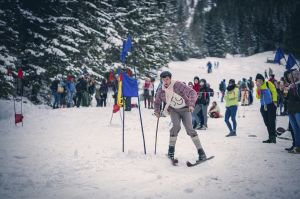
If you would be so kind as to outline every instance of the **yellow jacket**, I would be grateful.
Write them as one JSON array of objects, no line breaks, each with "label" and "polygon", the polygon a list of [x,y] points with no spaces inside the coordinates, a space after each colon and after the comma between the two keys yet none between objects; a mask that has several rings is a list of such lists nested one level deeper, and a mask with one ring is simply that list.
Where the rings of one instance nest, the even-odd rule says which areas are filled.
[{"label": "yellow jacket", "polygon": [[[269,104],[273,102],[277,103],[277,92],[275,87],[273,83],[269,81],[266,82],[265,80],[264,82],[260,87],[256,89],[256,98],[261,100],[261,105]],[[268,86],[267,87],[267,82],[268,82]]]}]

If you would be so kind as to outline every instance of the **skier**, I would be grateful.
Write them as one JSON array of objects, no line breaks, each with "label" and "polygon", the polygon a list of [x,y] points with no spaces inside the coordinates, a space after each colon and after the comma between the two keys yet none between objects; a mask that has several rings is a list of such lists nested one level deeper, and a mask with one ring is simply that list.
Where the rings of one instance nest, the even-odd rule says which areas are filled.
[{"label": "skier", "polygon": [[192,117],[191,113],[194,110],[195,102],[197,99],[197,93],[192,89],[188,86],[178,81],[171,80],[172,74],[168,71],[163,71],[160,76],[162,80],[163,84],[161,88],[157,92],[154,104],[154,114],[158,117],[160,117],[160,109],[161,101],[165,101],[166,105],[163,111],[170,113],[171,120],[173,125],[170,131],[170,136],[169,145],[168,156],[171,160],[175,160],[174,159],[175,146],[178,134],[181,128],[181,120],[185,128],[188,135],[191,136],[192,140],[196,147],[199,155],[198,161],[206,160],[206,155],[201,145],[197,132],[193,129],[192,124]]},{"label": "skier", "polygon": [[268,131],[269,136],[268,140],[263,141],[263,143],[276,143],[276,122],[275,124],[276,119],[277,99],[277,94],[276,89],[273,83],[269,81],[266,82],[262,74],[257,74],[255,79],[257,88],[256,95],[257,99],[260,99],[261,105],[260,111],[262,115],[263,119]]},{"label": "skier", "polygon": [[[236,115],[238,107],[238,96],[239,90],[236,84],[234,79],[230,79],[228,85],[227,89],[225,96],[226,111],[225,112],[225,122],[228,126],[230,133],[225,137],[236,136],[236,129],[237,125],[236,120]],[[229,121],[229,119],[230,117],[232,121],[232,126],[231,123]]]}]

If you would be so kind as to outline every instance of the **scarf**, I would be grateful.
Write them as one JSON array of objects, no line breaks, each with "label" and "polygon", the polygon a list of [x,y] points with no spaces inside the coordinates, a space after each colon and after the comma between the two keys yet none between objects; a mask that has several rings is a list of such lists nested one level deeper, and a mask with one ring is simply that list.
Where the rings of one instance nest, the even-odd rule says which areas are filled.
[{"label": "scarf", "polygon": [[166,101],[166,105],[163,111],[164,114],[168,114],[168,111],[167,111],[170,105],[173,108],[177,109],[182,108],[186,106],[184,99],[179,95],[174,92],[174,86],[176,82],[177,81],[171,80],[171,82],[169,86],[166,88],[163,84],[161,89],[165,91]]}]

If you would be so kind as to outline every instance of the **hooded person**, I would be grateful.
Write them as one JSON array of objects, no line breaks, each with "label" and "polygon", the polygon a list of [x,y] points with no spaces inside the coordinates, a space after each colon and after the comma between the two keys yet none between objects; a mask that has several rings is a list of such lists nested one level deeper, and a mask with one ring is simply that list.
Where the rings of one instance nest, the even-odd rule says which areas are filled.
[{"label": "hooded person", "polygon": [[170,135],[168,155],[170,159],[174,160],[175,146],[177,139],[178,134],[181,128],[181,121],[185,128],[187,133],[191,138],[193,142],[197,149],[199,157],[198,158],[199,161],[206,159],[206,155],[203,149],[196,131],[192,128],[192,117],[191,112],[193,112],[197,98],[197,94],[196,91],[179,81],[175,81],[171,79],[173,75],[168,71],[163,71],[160,76],[162,81],[162,87],[158,89],[155,99],[154,104],[154,113],[157,117],[161,116],[160,110],[160,106],[162,101],[167,102],[163,112],[168,112],[170,115],[172,123],[172,127],[170,130]]},{"label": "hooded person", "polygon": [[268,139],[262,142],[265,143],[276,143],[276,120],[277,100],[277,92],[275,87],[273,83],[269,81],[265,81],[265,79],[262,74],[257,74],[255,79],[257,88],[256,91],[256,95],[257,99],[260,99],[260,105],[261,103],[260,111],[263,118],[263,120],[266,126],[268,131],[269,139]]},{"label": "hooded person", "polygon": [[[237,129],[236,115],[238,107],[238,103],[239,89],[237,85],[236,86],[235,81],[234,79],[230,79],[228,85],[226,89],[225,96],[224,95],[225,101],[226,110],[225,113],[225,122],[230,132],[226,137],[235,136],[236,136],[236,127]],[[231,117],[232,125],[229,120]]]}]

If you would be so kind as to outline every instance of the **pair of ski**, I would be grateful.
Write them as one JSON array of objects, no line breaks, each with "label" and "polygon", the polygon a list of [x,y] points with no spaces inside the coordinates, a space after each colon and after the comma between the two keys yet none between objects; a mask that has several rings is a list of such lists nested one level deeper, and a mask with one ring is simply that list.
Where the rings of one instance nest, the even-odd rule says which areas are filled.
[{"label": "pair of ski", "polygon": [[[186,166],[189,167],[193,167],[200,164],[205,162],[214,158],[214,156],[211,156],[203,160],[197,161],[194,163],[192,163],[189,161],[186,162]],[[178,162],[179,162],[177,158],[169,158],[171,162],[172,165],[174,166],[178,166]]]}]

